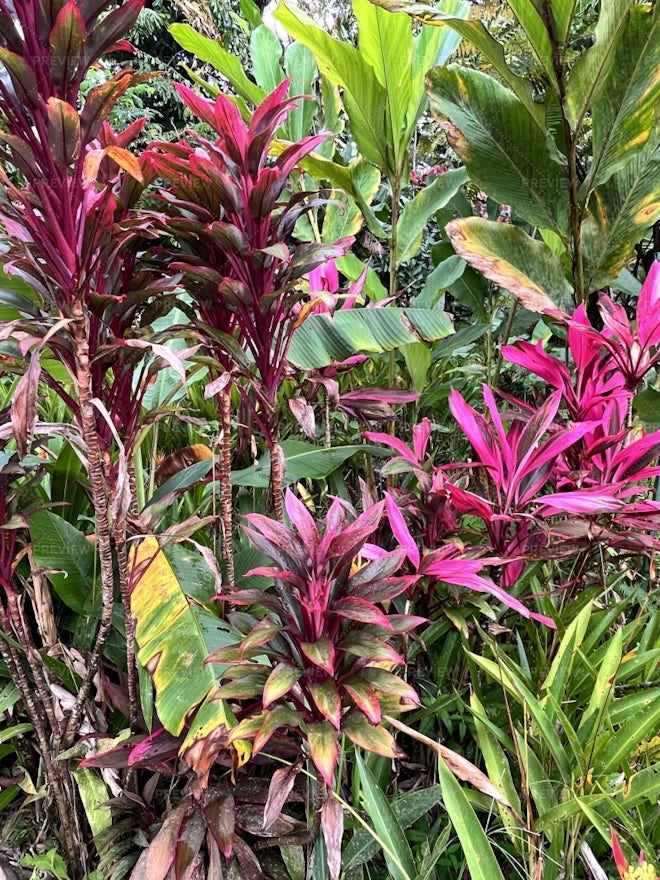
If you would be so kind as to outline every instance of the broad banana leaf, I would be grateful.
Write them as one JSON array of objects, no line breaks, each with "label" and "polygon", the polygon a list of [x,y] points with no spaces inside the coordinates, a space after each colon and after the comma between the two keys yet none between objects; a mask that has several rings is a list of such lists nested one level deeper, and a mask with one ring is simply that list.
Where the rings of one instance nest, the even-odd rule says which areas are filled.
[{"label": "broad banana leaf", "polygon": [[[138,647],[138,661],[150,672],[156,693],[156,710],[163,726],[174,736],[181,734],[189,714],[212,695],[216,687],[218,667],[204,663],[211,651],[238,641],[226,625],[202,604],[187,595],[155,537],[147,537],[131,550],[131,612],[136,621],[135,635]],[[224,705],[217,701],[204,705],[213,707],[213,719],[217,725],[226,725],[227,718]]]},{"label": "broad banana leaf", "polygon": [[342,87],[344,91],[344,105],[351,122],[351,130],[360,152],[365,159],[378,167],[387,168],[392,167],[393,158],[385,125],[386,108],[388,103],[386,90],[378,80],[372,68],[356,47],[328,35],[308,16],[292,4],[282,1],[275,14],[277,19],[295,39],[307,46],[314,54],[321,73],[333,83]]},{"label": "broad banana leaf", "polygon": [[585,293],[614,283],[621,270],[634,257],[634,246],[660,217],[660,137],[657,132],[651,141],[623,168],[594,190],[590,202],[591,213],[583,225],[585,276]]},{"label": "broad banana leaf", "polygon": [[617,46],[627,20],[627,14],[634,0],[609,0],[601,5],[599,18],[595,28],[593,45],[580,55],[569,75],[564,103],[565,112],[573,130],[579,129],[587,111],[603,92],[614,61]]},{"label": "broad banana leaf", "polygon": [[413,342],[438,340],[452,334],[454,330],[450,318],[441,310],[409,308],[340,309],[331,317],[325,314],[309,316],[294,333],[289,353],[289,360],[299,368],[309,370],[324,367],[336,362],[340,362],[360,353],[380,353],[390,351]]},{"label": "broad banana leaf", "polygon": [[170,26],[169,33],[183,49],[216,68],[229,80],[239,96],[249,103],[256,106],[262,101],[266,94],[265,90],[248,78],[244,71],[242,61],[236,56],[226,51],[218,41],[208,38],[194,30],[190,25],[178,23]]}]

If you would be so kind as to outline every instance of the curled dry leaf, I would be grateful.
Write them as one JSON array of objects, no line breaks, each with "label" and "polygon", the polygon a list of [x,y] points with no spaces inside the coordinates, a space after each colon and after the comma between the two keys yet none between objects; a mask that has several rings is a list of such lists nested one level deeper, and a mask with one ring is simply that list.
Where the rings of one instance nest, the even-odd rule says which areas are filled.
[{"label": "curled dry leaf", "polygon": [[213,452],[209,447],[204,444],[194,444],[178,450],[164,458],[157,467],[155,474],[155,482],[158,487],[174,476],[180,471],[198,462],[213,458]]},{"label": "curled dry leaf", "polygon": [[511,811],[515,815],[512,806],[502,792],[494,785],[488,777],[471,762],[452,750],[416,731],[397,719],[387,716],[383,717],[394,727],[429,747],[439,755],[454,775],[461,780],[469,783],[483,793]]},{"label": "curled dry leaf", "polygon": [[316,424],[314,410],[312,406],[301,396],[296,398],[290,398],[288,402],[291,410],[305,435],[311,439],[314,439],[316,435]]},{"label": "curled dry leaf", "polygon": [[37,419],[37,406],[38,388],[41,369],[38,353],[34,353],[27,370],[17,384],[11,403],[11,416],[12,428],[18,451],[22,459],[27,453],[27,445],[36,425]]}]

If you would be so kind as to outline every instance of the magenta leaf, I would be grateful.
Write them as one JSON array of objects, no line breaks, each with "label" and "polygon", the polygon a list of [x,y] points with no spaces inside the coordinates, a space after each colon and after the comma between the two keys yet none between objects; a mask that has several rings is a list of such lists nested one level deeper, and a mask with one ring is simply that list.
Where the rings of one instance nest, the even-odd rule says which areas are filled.
[{"label": "magenta leaf", "polygon": [[418,569],[420,562],[420,552],[397,505],[393,500],[389,492],[385,492],[385,497],[386,507],[392,533],[414,567]]}]

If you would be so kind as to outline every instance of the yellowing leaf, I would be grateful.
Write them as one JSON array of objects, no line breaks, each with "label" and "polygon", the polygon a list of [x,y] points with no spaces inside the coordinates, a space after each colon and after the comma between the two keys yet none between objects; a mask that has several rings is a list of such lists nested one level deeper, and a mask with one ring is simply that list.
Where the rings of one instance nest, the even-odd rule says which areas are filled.
[{"label": "yellowing leaf", "polygon": [[138,660],[151,673],[156,693],[156,709],[163,725],[170,733],[177,735],[182,731],[187,714],[206,698],[215,686],[218,667],[205,664],[206,658],[212,651],[235,641],[218,618],[204,607],[187,596],[155,537],[147,537],[131,553],[132,590],[131,609],[136,622],[136,639],[138,646]]},{"label": "yellowing leaf", "polygon": [[565,277],[561,263],[544,243],[532,239],[516,227],[471,217],[453,221],[447,225],[446,231],[456,252],[484,276],[512,293],[524,308],[534,312],[552,312],[564,306],[570,307],[571,289]]}]

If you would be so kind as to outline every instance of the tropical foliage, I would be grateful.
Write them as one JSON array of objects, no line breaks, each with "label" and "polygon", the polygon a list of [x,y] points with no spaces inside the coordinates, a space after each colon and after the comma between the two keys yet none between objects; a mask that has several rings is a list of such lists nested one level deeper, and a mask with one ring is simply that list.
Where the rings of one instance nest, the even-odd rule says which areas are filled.
[{"label": "tropical foliage", "polygon": [[[471,878],[656,877],[659,837],[660,638],[655,560],[660,540],[659,302],[657,4],[504,2],[488,26],[463,0],[446,0],[437,8],[402,0],[353,0],[354,24],[330,34],[289,0],[282,1],[269,25],[249,0],[219,26],[207,4],[159,38],[180,44],[186,60],[173,87],[123,64],[166,19],[159,4],[83,0],[0,2],[0,719],[0,875],[109,878]],[[134,113],[157,93],[177,102],[172,124]],[[521,77],[514,44],[537,78]],[[237,56],[216,38],[232,28]]]}]

